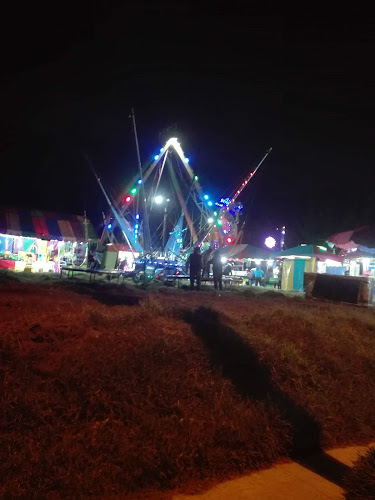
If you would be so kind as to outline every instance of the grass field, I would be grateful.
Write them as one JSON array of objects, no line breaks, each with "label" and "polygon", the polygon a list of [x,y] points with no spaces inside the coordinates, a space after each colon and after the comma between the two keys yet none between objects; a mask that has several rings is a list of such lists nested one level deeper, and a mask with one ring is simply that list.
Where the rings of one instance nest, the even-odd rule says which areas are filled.
[{"label": "grass field", "polygon": [[46,278],[44,283],[15,283],[11,275],[4,276],[0,288],[0,391],[0,496],[57,499],[81,495],[102,498],[140,498],[143,493],[155,497],[174,489],[185,491],[193,485],[217,480],[267,466],[286,456],[325,446],[365,443],[375,438],[375,315],[373,310],[313,301],[296,300],[271,291],[254,295],[254,291],[225,293],[177,291],[166,289],[144,292],[127,286],[71,280],[60,281]]}]

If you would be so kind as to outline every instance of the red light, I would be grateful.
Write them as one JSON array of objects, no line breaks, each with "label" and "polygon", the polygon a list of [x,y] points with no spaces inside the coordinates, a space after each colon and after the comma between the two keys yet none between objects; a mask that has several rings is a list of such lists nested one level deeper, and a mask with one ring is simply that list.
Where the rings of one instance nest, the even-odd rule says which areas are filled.
[{"label": "red light", "polygon": [[125,197],[124,202],[126,203],[130,203],[132,198],[131,199],[131,195],[130,197],[129,195]]},{"label": "red light", "polygon": [[228,244],[231,244],[233,240],[232,239],[231,237],[228,237],[226,240]]}]

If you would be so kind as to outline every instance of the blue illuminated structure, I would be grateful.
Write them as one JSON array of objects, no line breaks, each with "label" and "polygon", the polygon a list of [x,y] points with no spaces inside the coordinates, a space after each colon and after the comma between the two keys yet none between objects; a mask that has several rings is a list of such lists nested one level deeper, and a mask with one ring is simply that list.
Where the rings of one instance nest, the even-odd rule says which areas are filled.
[{"label": "blue illuminated structure", "polygon": [[182,213],[178,220],[173,232],[171,232],[165,248],[165,251],[174,255],[178,256],[182,247],[182,236],[183,228],[182,230],[183,224],[184,214]]}]

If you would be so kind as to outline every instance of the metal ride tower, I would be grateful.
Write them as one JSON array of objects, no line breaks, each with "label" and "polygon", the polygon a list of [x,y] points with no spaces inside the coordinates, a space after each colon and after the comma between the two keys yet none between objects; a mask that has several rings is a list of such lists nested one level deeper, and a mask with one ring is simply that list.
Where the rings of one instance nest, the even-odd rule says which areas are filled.
[{"label": "metal ride tower", "polygon": [[242,204],[237,201],[239,196],[271,151],[267,151],[261,161],[253,171],[249,173],[231,197],[214,202],[202,188],[177,138],[170,138],[155,156],[151,162],[144,167],[140,167],[140,171],[132,180],[122,195],[115,201],[110,200],[97,176],[97,180],[106,197],[112,212],[111,219],[106,221],[106,233],[111,232],[116,226],[120,228],[131,250],[145,255],[150,254],[174,260],[180,257],[194,246],[201,245],[216,247],[236,243],[240,235],[238,228]]}]

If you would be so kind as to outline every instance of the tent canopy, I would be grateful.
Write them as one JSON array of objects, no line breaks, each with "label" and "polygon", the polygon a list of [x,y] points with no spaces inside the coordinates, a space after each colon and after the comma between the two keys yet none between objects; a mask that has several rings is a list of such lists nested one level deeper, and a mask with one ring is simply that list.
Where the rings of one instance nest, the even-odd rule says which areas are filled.
[{"label": "tent canopy", "polygon": [[342,263],[342,257],[336,255],[330,252],[323,247],[315,245],[309,244],[311,245],[301,245],[285,250],[271,253],[271,258],[282,258],[286,257],[309,258],[314,257],[320,260],[326,260],[328,259],[337,261]]},{"label": "tent canopy", "polygon": [[375,225],[370,225],[368,226],[363,226],[356,229],[339,233],[336,233],[327,238],[327,241],[333,244],[337,247],[344,250],[351,250],[355,248],[366,252],[375,253]]},{"label": "tent canopy", "polygon": [[0,208],[0,234],[36,238],[47,240],[53,240],[51,239],[70,241],[86,241],[86,223],[88,239],[97,240],[98,237],[90,221],[82,216],[64,214],[34,210],[20,210],[9,208]]},{"label": "tent canopy", "polygon": [[265,260],[269,259],[270,252],[266,250],[259,248],[249,244],[240,244],[238,245],[229,246],[226,250],[224,255],[228,258],[247,259],[258,259]]},{"label": "tent canopy", "polygon": [[358,251],[349,252],[345,255],[343,257],[344,259],[353,260],[351,259],[364,258],[370,258],[374,259],[375,257],[375,253],[373,252],[364,251],[360,250],[356,250]]}]

